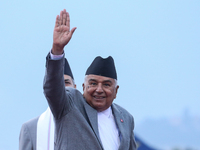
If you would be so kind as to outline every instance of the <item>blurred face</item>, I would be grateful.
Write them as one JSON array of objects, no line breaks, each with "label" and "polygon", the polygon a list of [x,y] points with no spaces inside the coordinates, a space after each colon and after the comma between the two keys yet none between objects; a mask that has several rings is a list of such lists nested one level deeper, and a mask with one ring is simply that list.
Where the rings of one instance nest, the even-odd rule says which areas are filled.
[{"label": "blurred face", "polygon": [[76,86],[73,82],[72,78],[68,75],[65,75],[64,73],[64,78],[65,86],[67,86],[71,87],[76,88]]},{"label": "blurred face", "polygon": [[119,87],[120,86],[116,86],[116,82],[114,79],[107,77],[95,75],[87,75],[85,79],[85,83],[83,85],[83,95],[85,98],[88,104],[94,108],[98,111],[102,111],[105,110],[110,107],[113,101],[116,97],[117,91]]}]

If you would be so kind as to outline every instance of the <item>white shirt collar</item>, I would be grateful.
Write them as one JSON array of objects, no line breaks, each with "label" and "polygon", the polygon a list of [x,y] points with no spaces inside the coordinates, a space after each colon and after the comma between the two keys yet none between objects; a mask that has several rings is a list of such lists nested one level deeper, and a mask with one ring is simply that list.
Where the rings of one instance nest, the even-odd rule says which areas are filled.
[{"label": "white shirt collar", "polygon": [[117,126],[115,122],[114,116],[113,116],[111,107],[109,107],[109,108],[101,112],[98,112],[98,128],[101,141],[103,145],[104,149],[109,150],[117,150],[119,148],[120,142],[119,134]]},{"label": "white shirt collar", "polygon": [[103,111],[97,113],[99,114],[103,114],[107,117],[109,118],[112,117],[112,112],[111,105],[109,108]]}]

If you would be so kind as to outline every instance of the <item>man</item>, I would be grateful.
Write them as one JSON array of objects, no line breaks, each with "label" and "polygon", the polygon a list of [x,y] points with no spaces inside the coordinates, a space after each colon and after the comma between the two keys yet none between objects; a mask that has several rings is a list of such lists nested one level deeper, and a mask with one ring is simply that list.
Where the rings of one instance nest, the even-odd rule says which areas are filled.
[{"label": "man", "polygon": [[44,81],[44,93],[54,116],[56,128],[55,132],[56,136],[55,141],[55,150],[118,150],[136,150],[136,145],[133,132],[134,126],[134,121],[132,116],[124,109],[118,105],[113,103],[113,101],[116,97],[119,86],[117,84],[117,74],[115,68],[114,61],[112,57],[104,59],[100,57],[95,58],[95,59],[86,71],[85,81],[83,84],[83,95],[78,90],[70,88],[65,91],[64,84],[61,77],[63,71],[64,55],[64,48],[70,40],[76,28],[76,26],[70,30],[70,20],[68,12],[64,9],[56,19],[53,38],[53,44],[51,52],[47,55],[46,62],[46,69]]},{"label": "man", "polygon": [[[38,117],[31,120],[23,124],[20,132],[19,143],[19,150],[54,150],[54,122],[52,114],[49,108],[49,106],[46,111]],[[76,88],[76,85],[74,81],[73,75],[71,71],[70,67],[66,59],[65,58],[64,75],[64,79],[65,87],[69,87]]]}]

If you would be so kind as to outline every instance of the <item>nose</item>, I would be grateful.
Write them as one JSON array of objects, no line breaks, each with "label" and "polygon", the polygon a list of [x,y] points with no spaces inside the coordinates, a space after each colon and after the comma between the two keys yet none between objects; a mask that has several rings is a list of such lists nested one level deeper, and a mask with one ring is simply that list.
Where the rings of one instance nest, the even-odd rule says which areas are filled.
[{"label": "nose", "polygon": [[96,92],[101,93],[103,92],[102,85],[103,84],[98,84],[97,87]]}]

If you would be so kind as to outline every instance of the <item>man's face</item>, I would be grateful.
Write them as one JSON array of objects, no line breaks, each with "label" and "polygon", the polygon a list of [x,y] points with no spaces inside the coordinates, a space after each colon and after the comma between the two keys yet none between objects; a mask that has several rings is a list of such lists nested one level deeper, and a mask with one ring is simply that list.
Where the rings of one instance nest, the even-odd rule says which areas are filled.
[{"label": "man's face", "polygon": [[85,81],[85,82],[83,85],[83,95],[85,98],[88,104],[94,108],[98,111],[102,111],[105,110],[110,107],[113,101],[116,97],[117,91],[119,87],[120,86],[116,86],[116,82],[114,79],[107,77],[95,75],[87,75]]},{"label": "man's face", "polygon": [[76,86],[73,82],[72,78],[68,75],[64,75],[64,78],[65,86],[76,88]]}]

